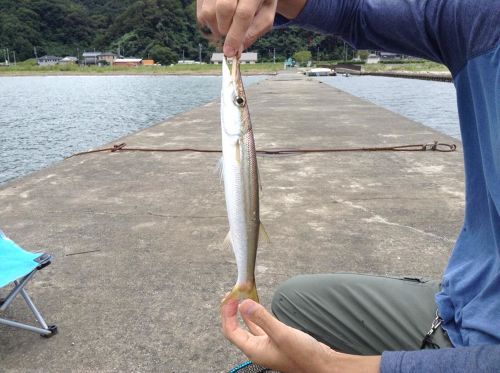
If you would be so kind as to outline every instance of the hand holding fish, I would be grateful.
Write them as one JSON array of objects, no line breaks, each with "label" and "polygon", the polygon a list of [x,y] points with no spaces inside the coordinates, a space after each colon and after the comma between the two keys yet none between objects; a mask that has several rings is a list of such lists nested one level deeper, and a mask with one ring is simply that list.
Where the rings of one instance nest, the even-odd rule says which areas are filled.
[{"label": "hand holding fish", "polygon": [[276,12],[289,19],[295,18],[303,8],[307,0],[219,0],[197,0],[197,16],[199,24],[209,27],[214,37],[219,38],[225,36],[224,53],[227,57],[232,57],[241,53],[241,51],[249,47],[261,36],[271,30]]},{"label": "hand holding fish", "polygon": [[[250,300],[246,300],[238,306],[237,300],[231,300],[221,307],[221,315],[223,332],[224,336],[240,349],[251,361],[267,368],[282,372],[304,373],[309,372],[319,373],[346,372],[352,372],[375,373],[380,371],[380,356],[364,356],[350,355],[337,352],[303,332],[288,326],[277,320],[262,306]],[[237,317],[238,308],[248,330],[242,328],[239,324]]]},{"label": "hand holding fish", "polygon": [[239,310],[248,330],[242,328],[239,324],[237,317],[238,301],[230,301],[221,308],[222,327],[225,337],[238,347],[251,361],[264,367],[282,372],[334,372],[332,365],[337,353],[308,335],[300,331],[283,324],[266,311],[264,307],[250,300],[246,300],[239,306]]}]

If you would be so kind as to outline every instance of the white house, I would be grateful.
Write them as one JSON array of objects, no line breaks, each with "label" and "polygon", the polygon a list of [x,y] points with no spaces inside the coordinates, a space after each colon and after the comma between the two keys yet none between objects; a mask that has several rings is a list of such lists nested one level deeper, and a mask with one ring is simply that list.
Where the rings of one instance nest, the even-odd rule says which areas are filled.
[{"label": "white house", "polygon": [[404,57],[400,54],[387,52],[380,52],[380,59],[386,61],[396,60],[400,60]]},{"label": "white house", "polygon": [[380,57],[378,55],[374,54],[369,54],[366,61],[366,64],[376,64],[380,62]]},{"label": "white house", "polygon": [[100,58],[101,52],[84,52],[82,55],[83,63],[86,65],[97,65]]},{"label": "white house", "polygon": [[[258,60],[258,53],[254,52],[250,52],[246,53],[242,53],[240,60],[241,65],[242,64],[246,64],[247,63],[254,64],[259,61]],[[222,62],[224,55],[223,53],[213,53],[211,58],[211,62],[215,64],[217,64],[222,63]]]},{"label": "white house", "polygon": [[100,66],[105,65],[112,65],[117,58],[120,58],[117,54],[110,52],[84,52],[82,55],[83,63],[86,65],[96,65]]},{"label": "white house", "polygon": [[62,58],[63,57],[51,56],[47,55],[37,59],[37,64],[41,66],[44,66],[57,65]]},{"label": "white house", "polygon": [[72,64],[76,64],[78,61],[77,57],[69,56],[62,58],[59,62],[59,64],[63,65]]}]

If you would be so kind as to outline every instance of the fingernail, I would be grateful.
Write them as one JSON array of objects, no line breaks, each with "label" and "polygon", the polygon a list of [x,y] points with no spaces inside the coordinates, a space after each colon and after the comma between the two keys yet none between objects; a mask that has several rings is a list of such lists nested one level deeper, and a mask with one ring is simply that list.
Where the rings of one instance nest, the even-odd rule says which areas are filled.
[{"label": "fingernail", "polygon": [[224,46],[223,52],[224,50],[224,55],[227,57],[232,57],[236,54],[236,50],[233,48],[228,46]]}]

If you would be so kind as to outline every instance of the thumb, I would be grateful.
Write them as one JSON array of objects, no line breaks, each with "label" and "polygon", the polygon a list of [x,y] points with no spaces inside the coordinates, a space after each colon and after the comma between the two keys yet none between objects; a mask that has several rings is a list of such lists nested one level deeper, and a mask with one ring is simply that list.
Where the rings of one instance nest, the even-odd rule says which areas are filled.
[{"label": "thumb", "polygon": [[252,300],[248,299],[241,303],[239,309],[241,314],[243,318],[249,320],[261,328],[270,338],[274,339],[280,335],[282,330],[283,325],[276,319],[261,305]]}]

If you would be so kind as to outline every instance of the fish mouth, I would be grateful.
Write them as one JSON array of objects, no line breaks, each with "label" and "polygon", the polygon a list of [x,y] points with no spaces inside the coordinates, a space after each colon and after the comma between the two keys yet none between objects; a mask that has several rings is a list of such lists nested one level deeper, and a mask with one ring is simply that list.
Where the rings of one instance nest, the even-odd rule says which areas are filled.
[{"label": "fish mouth", "polygon": [[233,57],[232,62],[232,68],[231,75],[233,79],[233,82],[238,82],[241,77],[240,75],[240,71],[239,67],[240,63],[240,59],[237,57]]},{"label": "fish mouth", "polygon": [[[233,83],[236,93],[241,92],[241,85],[242,87],[241,81],[240,62],[240,58],[236,57],[228,58],[224,56],[223,59],[223,82],[226,84]],[[229,61],[231,61],[231,71],[229,68]],[[241,96],[241,94],[236,94],[237,96]]]}]

